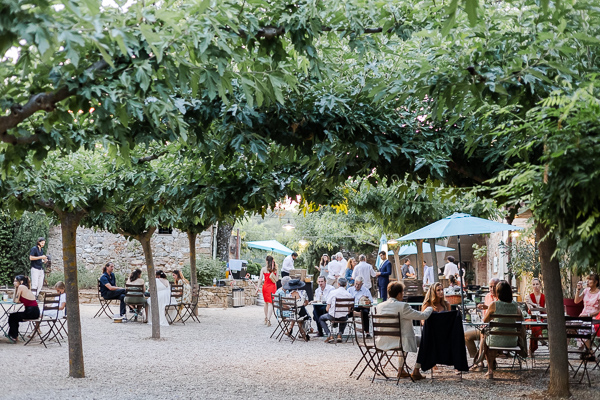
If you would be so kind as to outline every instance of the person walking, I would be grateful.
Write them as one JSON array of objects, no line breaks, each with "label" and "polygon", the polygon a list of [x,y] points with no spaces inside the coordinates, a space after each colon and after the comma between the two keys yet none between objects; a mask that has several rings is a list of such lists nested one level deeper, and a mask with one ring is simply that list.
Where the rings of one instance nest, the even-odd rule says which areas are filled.
[{"label": "person walking", "polygon": [[260,287],[263,282],[262,289],[263,297],[264,301],[265,325],[271,326],[270,319],[273,313],[273,294],[276,292],[277,288],[276,282],[278,281],[277,270],[277,266],[272,256],[266,256],[266,266],[261,269],[258,287]]},{"label": "person walking", "polygon": [[44,264],[48,259],[46,255],[44,255],[43,248],[46,242],[44,237],[39,237],[36,246],[32,247],[30,251],[31,280],[31,292],[37,297],[43,286],[44,280]]}]

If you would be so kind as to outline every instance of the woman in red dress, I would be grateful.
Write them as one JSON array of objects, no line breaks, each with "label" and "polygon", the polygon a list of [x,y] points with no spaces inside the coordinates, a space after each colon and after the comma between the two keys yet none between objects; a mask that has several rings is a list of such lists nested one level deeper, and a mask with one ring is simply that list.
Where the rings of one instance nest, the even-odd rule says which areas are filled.
[{"label": "woman in red dress", "polygon": [[[534,278],[532,281],[533,292],[526,297],[525,301],[529,309],[529,312],[531,315],[532,311],[545,312],[545,295],[541,291],[541,282],[538,278]],[[538,342],[537,338],[542,336],[542,327],[531,327],[532,334],[532,338],[530,340],[530,353],[533,354],[538,348]]]},{"label": "woman in red dress", "polygon": [[271,326],[270,318],[271,318],[273,312],[272,295],[277,291],[276,283],[278,279],[277,272],[277,266],[272,256],[267,256],[266,259],[267,265],[261,269],[258,287],[259,288],[263,282],[262,290],[264,302],[265,323],[267,326]]}]

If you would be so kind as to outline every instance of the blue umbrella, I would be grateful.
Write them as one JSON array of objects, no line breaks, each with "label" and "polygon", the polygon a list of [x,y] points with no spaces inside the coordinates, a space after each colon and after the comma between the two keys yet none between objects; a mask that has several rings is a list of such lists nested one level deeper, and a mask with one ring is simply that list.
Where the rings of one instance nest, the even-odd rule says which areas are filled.
[{"label": "blue umbrella", "polygon": [[382,234],[381,238],[380,239],[380,243],[377,257],[376,264],[377,269],[378,269],[382,262],[381,258],[378,254],[382,251],[385,251],[387,254],[388,249],[387,238],[385,234]]},{"label": "blue umbrella", "polygon": [[[417,248],[415,244],[405,245],[401,246],[398,253],[400,256],[404,255],[408,255],[417,254]],[[435,245],[435,251],[438,252],[452,251],[456,249],[448,247],[439,245]],[[423,243],[423,253],[431,253],[431,248],[429,243]],[[394,253],[391,249],[388,253],[389,255],[393,255]],[[400,239],[395,239],[398,240]]]},{"label": "blue umbrella", "polygon": [[511,231],[524,229],[515,226],[475,217],[464,213],[454,213],[454,214],[400,238],[397,240],[409,240],[438,238],[452,236],[457,236],[461,287],[462,308],[464,311],[463,282],[463,276],[460,241],[460,235],[481,234],[510,230]]},{"label": "blue umbrella", "polygon": [[286,255],[291,255],[294,251],[285,246],[279,242],[275,240],[268,240],[264,241],[253,241],[247,242],[247,246],[251,248],[266,250]]}]

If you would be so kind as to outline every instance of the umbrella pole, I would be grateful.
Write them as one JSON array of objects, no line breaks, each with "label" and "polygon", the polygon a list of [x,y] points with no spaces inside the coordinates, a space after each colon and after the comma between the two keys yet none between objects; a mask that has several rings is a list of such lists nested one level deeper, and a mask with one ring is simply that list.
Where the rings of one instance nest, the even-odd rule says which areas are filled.
[{"label": "umbrella pole", "polygon": [[462,261],[461,252],[460,237],[458,234],[457,237],[458,250],[459,260],[459,272],[460,282],[461,304],[462,316],[463,322],[465,319],[465,310],[464,299],[463,278],[463,274]]}]

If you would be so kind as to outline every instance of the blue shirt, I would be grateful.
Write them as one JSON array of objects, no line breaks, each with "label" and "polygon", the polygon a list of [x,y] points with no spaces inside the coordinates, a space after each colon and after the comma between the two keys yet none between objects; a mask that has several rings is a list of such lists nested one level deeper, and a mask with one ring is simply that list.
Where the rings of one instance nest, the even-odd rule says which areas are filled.
[{"label": "blue shirt", "polygon": [[354,298],[355,300],[355,304],[359,303],[361,297],[366,296],[372,303],[373,299],[370,291],[363,285],[360,290],[356,290],[355,286],[349,288],[348,291]]},{"label": "blue shirt", "polygon": [[114,273],[109,274],[105,272],[101,277],[100,280],[100,292],[103,297],[110,291],[107,287],[106,289],[106,284],[110,283],[112,286],[116,286],[116,281]]}]

